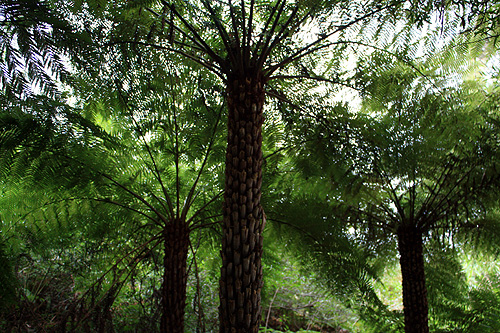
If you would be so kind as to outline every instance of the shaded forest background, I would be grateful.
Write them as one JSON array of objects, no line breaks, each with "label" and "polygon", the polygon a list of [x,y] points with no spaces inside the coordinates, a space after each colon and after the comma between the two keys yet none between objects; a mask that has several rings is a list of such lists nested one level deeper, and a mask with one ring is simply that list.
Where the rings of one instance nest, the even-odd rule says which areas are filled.
[{"label": "shaded forest background", "polygon": [[1,0],[0,5],[0,153],[0,330],[16,332],[232,332],[498,332],[500,328],[500,228],[499,61],[498,46],[500,5],[494,1],[204,1]]}]

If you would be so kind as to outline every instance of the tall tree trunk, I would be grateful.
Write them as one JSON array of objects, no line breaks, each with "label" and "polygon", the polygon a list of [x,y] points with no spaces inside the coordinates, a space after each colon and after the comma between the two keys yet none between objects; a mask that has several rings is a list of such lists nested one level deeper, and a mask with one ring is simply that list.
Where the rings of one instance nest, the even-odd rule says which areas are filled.
[{"label": "tall tree trunk", "polygon": [[184,319],[186,296],[186,286],[187,280],[186,265],[189,242],[189,232],[187,224],[180,220],[176,220],[166,226],[164,233],[164,269],[162,295],[161,301],[162,315],[160,325],[160,332],[179,333],[184,332]]},{"label": "tall tree trunk", "polygon": [[265,96],[262,75],[257,75],[229,80],[227,91],[228,115],[228,141],[226,159],[226,178],[223,211],[224,216],[223,220],[222,261],[220,288],[220,332],[257,332],[261,321],[261,307],[262,269],[261,260],[263,239],[262,235],[265,219],[260,202],[262,178],[262,138],[263,108]]},{"label": "tall tree trunk", "polygon": [[428,305],[425,278],[423,251],[423,241],[422,232],[414,226],[401,226],[398,230],[398,245],[400,257],[400,263],[402,275],[403,297],[405,324],[405,333],[424,333],[429,332],[428,319]]}]

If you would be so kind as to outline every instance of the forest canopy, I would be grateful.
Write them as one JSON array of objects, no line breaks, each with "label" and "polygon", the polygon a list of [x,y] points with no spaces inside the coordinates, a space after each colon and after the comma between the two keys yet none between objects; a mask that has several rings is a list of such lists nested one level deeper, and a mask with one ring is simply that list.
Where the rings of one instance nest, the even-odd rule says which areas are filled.
[{"label": "forest canopy", "polygon": [[0,326],[3,331],[157,332],[496,332],[500,330],[500,175],[499,60],[500,4],[495,1],[221,0],[114,0],[1,0],[0,5]]}]

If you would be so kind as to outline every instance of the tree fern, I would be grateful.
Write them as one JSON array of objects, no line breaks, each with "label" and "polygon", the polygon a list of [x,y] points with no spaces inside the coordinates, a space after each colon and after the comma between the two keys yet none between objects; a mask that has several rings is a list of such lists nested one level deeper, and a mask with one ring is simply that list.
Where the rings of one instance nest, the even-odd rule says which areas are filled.
[{"label": "tree fern", "polygon": [[[209,96],[197,91],[198,85],[186,84],[185,89],[172,83],[168,89],[146,96],[151,90],[144,90],[142,82],[130,80],[127,87],[117,83],[115,91],[101,92],[106,104],[95,103],[97,110],[86,107],[85,111],[60,104],[48,104],[48,112],[34,113],[29,105],[20,109],[17,118],[10,114],[4,114],[2,126],[7,129],[2,139],[2,145],[10,154],[3,159],[5,174],[10,177],[10,190],[25,191],[29,187],[47,193],[28,215],[33,249],[44,248],[42,242],[52,242],[45,253],[46,259],[55,255],[52,249],[64,248],[77,235],[94,240],[87,245],[95,246],[97,282],[87,286],[88,291],[82,294],[80,305],[84,310],[71,325],[85,325],[91,318],[95,325],[107,325],[110,307],[127,281],[143,259],[160,250],[155,248],[168,242],[170,226],[180,221],[188,234],[197,228],[216,225],[219,214],[215,211],[221,195],[219,179],[213,172],[220,170],[220,129],[221,109],[216,96]],[[39,126],[40,135],[23,124],[31,122]],[[82,222],[78,226],[67,227],[63,221]],[[44,118],[53,127],[38,125]],[[84,209],[91,207],[86,217],[79,209]],[[116,109],[111,111],[101,108],[106,105]],[[113,122],[106,121],[110,114],[114,114]],[[171,282],[165,274],[163,285]],[[182,329],[177,325],[169,325],[170,329]],[[20,141],[11,139],[15,136],[24,138]],[[182,298],[184,290],[177,290]],[[169,268],[168,272],[174,274],[175,270]],[[23,130],[31,135],[23,135]]]},{"label": "tree fern", "polygon": [[[311,150],[303,150],[304,156],[299,156],[297,166],[311,177],[315,175],[327,194],[326,201],[337,199],[341,208],[339,216],[347,225],[353,227],[352,238],[377,251],[372,254],[378,258],[395,253],[389,249],[395,246],[395,234],[401,239],[401,229],[415,222],[425,230],[424,241],[429,237],[442,237],[449,242],[461,243],[456,237],[458,229],[467,233],[469,223],[477,226],[486,209],[495,205],[497,158],[495,147],[496,134],[488,130],[488,117],[482,118],[487,107],[477,112],[475,100],[482,92],[470,94],[469,87],[461,91],[448,86],[446,90],[437,89],[441,84],[438,78],[426,69],[426,78],[420,66],[386,61],[387,52],[372,52],[369,68],[383,66],[388,72],[373,72],[364,67],[359,72],[358,86],[366,93],[364,109],[371,114],[347,117],[347,126],[344,135],[338,135],[337,111],[310,125],[304,131],[311,139]],[[445,302],[452,304],[449,309],[469,316],[462,300],[446,300],[436,307],[446,308]],[[418,329],[407,322],[406,331]],[[315,160],[311,161],[310,151],[315,151]],[[342,159],[343,150],[350,159]],[[428,256],[432,259],[432,251],[428,250]],[[495,244],[485,239],[485,243]],[[495,228],[495,222],[489,226]]]}]

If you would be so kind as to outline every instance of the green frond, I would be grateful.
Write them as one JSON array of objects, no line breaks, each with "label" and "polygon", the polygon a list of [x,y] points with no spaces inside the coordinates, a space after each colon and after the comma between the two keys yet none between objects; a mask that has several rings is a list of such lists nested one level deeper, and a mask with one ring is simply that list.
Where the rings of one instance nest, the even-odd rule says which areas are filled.
[{"label": "green frond", "polygon": [[457,240],[465,248],[469,251],[492,254],[494,257],[500,256],[499,239],[500,241],[500,222],[498,210],[494,209],[495,210],[489,210],[484,216],[465,224],[456,234]]},{"label": "green frond", "polygon": [[370,255],[369,250],[358,247],[354,239],[352,239],[342,218],[342,212],[336,211],[336,205],[328,204],[317,196],[307,196],[289,191],[287,194],[277,193],[280,198],[274,206],[267,205],[266,213],[274,228],[277,228],[288,246],[298,251],[301,262],[308,267],[315,267],[321,280],[327,282],[331,293],[342,299],[361,300],[364,296],[367,303],[372,296],[371,280],[376,274],[367,262]]}]

